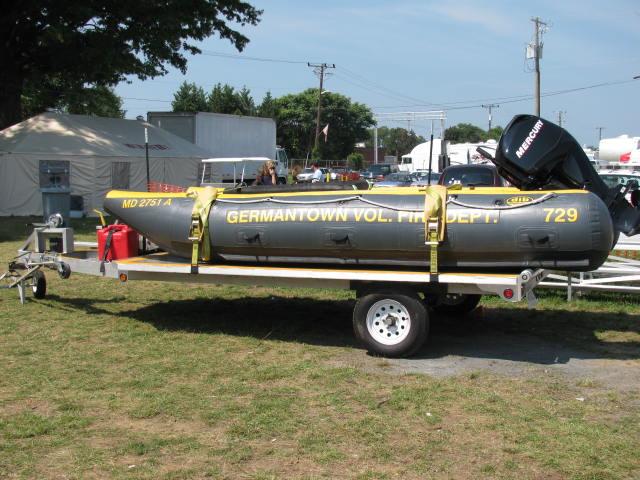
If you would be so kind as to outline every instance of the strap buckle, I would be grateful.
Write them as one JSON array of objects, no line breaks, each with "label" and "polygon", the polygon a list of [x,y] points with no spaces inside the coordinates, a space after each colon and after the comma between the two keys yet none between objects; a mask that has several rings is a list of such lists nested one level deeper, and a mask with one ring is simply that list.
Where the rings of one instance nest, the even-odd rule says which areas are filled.
[{"label": "strap buckle", "polygon": [[193,242],[200,241],[202,237],[202,231],[201,222],[199,217],[192,217],[191,225],[189,233],[188,239]]}]

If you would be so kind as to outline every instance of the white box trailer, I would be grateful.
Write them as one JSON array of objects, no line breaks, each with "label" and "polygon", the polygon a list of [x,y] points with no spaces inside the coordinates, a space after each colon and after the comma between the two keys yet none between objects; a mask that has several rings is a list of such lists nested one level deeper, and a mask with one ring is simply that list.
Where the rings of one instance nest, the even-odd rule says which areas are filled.
[{"label": "white box trailer", "polygon": [[[225,264],[200,264],[195,274],[189,260],[172,256],[163,252],[110,261],[99,258],[95,246],[84,242],[73,242],[73,231],[69,228],[57,228],[53,225],[37,227],[32,235],[23,245],[5,273],[0,276],[0,287],[18,289],[21,303],[25,302],[26,292],[31,291],[36,299],[44,298],[47,290],[45,269],[57,271],[61,278],[67,278],[73,273],[117,279],[123,282],[142,280],[206,284],[235,284],[270,287],[279,286],[299,288],[305,287],[354,290],[357,298],[353,313],[354,334],[372,353],[395,357],[412,355],[422,346],[428,335],[430,314],[452,315],[468,313],[476,307],[482,295],[495,295],[511,303],[526,299],[532,308],[536,302],[533,290],[549,272],[542,269],[526,269],[519,273],[480,273],[442,272],[435,274],[419,269],[373,269],[356,266],[338,267],[243,265]],[[44,238],[49,239],[56,236],[64,239],[61,253],[47,251]]]},{"label": "white box trailer", "polygon": [[[277,173],[280,180],[286,180],[289,166],[285,150],[276,145],[276,125],[275,120],[268,118],[223,114],[206,112],[189,113],[179,112],[148,112],[147,117],[148,122],[187,140],[210,152],[212,158],[255,157],[265,157],[276,161]],[[231,181],[233,167],[229,166],[224,176],[225,181]],[[256,179],[256,171],[246,171],[245,179],[250,180]]]},{"label": "white box trailer", "polygon": [[[430,141],[419,144],[413,148],[411,152],[402,156],[399,168],[402,171],[414,172],[417,171],[425,171],[429,169],[429,158],[431,153],[432,172],[441,173],[440,156],[442,153],[442,143],[441,139],[434,139],[433,144],[433,150],[431,151]],[[495,152],[497,145],[496,140],[488,140],[487,142],[475,143],[467,143],[453,144],[448,141],[445,142],[447,156],[449,165],[457,165],[479,163],[488,160],[477,152],[477,148],[481,147],[487,150],[491,153]]]}]

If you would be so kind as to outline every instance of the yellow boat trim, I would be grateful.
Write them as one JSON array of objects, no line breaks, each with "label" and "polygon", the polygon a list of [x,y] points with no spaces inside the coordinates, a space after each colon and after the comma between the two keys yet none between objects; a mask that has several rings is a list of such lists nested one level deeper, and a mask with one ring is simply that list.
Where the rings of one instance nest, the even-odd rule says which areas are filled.
[{"label": "yellow boat trim", "polygon": [[187,192],[176,192],[172,193],[152,192],[128,191],[120,190],[112,190],[107,193],[106,198],[112,199],[131,198],[188,198]]},{"label": "yellow boat trim", "polygon": [[[234,194],[224,193],[218,198],[241,198],[274,197],[317,196],[327,196],[376,195],[384,196],[387,195],[424,195],[425,190],[424,187],[399,187],[395,188],[383,188],[368,190],[352,190],[301,192],[291,192],[255,194]],[[463,194],[468,195],[495,195],[499,194],[506,195],[543,195],[553,192],[567,194],[587,194],[589,191],[581,190],[557,190],[523,191],[510,187],[482,187],[473,189],[465,188],[449,192],[450,194],[455,195]]]},{"label": "yellow boat trim", "polygon": [[[322,196],[340,196],[365,195],[369,196],[376,195],[384,196],[389,195],[424,195],[425,189],[421,187],[395,187],[393,188],[381,188],[369,190],[354,190],[308,191],[272,193],[260,193],[244,194],[222,193],[222,189],[218,189],[218,198],[222,199],[227,198],[237,199],[242,198],[277,197]],[[451,195],[509,195],[544,195],[548,193],[577,194],[588,194],[588,190],[546,190],[524,191],[511,187],[480,187],[475,189],[466,188],[450,191]],[[113,190],[107,193],[106,198],[112,199],[135,198],[189,198],[186,192],[170,193]],[[193,187],[193,190],[198,190],[202,187]]]}]

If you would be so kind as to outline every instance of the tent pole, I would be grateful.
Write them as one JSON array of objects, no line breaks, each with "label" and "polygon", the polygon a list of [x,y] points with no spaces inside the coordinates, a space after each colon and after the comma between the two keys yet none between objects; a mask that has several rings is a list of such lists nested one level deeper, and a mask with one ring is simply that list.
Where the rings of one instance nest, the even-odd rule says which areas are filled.
[{"label": "tent pole", "polygon": [[[144,127],[145,141],[145,150],[146,172],[146,191],[149,192],[150,190],[150,178],[149,155],[148,132],[148,127]],[[142,236],[142,254],[146,256],[146,237]]]},{"label": "tent pole", "polygon": [[150,185],[150,178],[149,157],[149,153],[148,134],[148,130],[146,126],[144,130],[145,136],[145,149],[146,171],[146,180],[147,186],[146,190],[149,191]]}]

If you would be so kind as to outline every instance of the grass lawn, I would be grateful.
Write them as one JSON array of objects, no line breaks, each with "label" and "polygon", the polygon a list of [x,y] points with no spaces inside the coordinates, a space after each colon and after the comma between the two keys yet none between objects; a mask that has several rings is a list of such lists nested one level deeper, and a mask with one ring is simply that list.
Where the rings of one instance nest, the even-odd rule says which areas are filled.
[{"label": "grass lawn", "polygon": [[[147,282],[127,282],[76,275],[65,281],[48,272],[48,298],[19,304],[16,291],[0,290],[0,478],[115,478],[138,479],[237,478],[257,479],[290,478],[420,479],[425,478],[612,479],[640,477],[640,396],[636,387],[618,391],[586,378],[568,379],[537,374],[511,376],[485,370],[446,377],[398,373],[383,359],[370,357],[354,343],[350,320],[355,296],[349,292],[209,286]],[[534,312],[494,299],[483,300],[484,318],[495,318],[496,333],[518,331],[592,352],[595,357],[640,369],[640,302],[633,296],[598,295],[567,304],[561,294],[547,292]],[[26,236],[25,219],[1,219],[0,224],[0,271]],[[82,239],[92,239],[93,221],[75,224]]]}]

